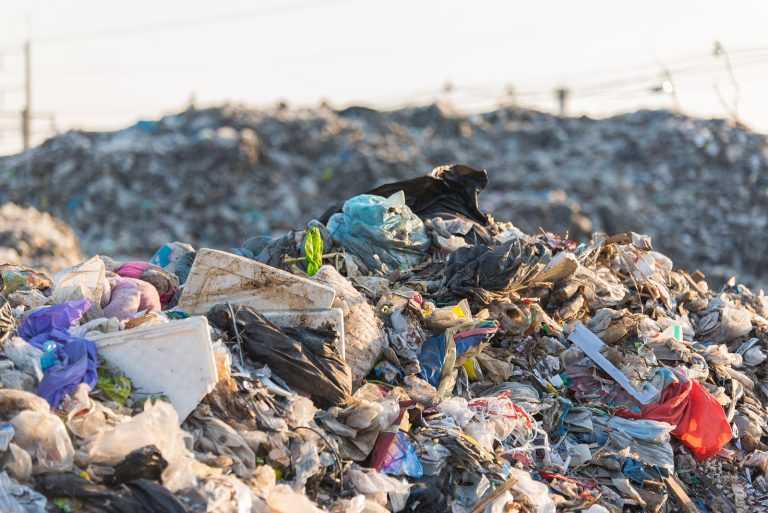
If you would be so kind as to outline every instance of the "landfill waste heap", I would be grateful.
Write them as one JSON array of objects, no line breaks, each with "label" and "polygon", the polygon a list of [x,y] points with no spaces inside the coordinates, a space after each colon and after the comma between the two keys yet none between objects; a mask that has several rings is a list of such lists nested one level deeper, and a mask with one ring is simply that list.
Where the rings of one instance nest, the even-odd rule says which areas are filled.
[{"label": "landfill waste heap", "polygon": [[482,114],[459,115],[443,103],[381,112],[363,107],[296,109],[280,106],[259,110],[231,106],[187,111],[111,133],[66,132],[22,154],[0,158],[0,203],[11,202],[47,211],[73,226],[87,254],[103,253],[131,258],[150,253],[170,238],[208,247],[231,247],[252,233],[280,233],[298,226],[334,201],[341,201],[374,186],[415,177],[430,168],[452,162],[473,163],[494,173],[480,206],[503,219],[511,219],[527,233],[539,233],[540,227],[586,242],[594,232],[614,233],[634,231],[651,235],[658,249],[680,265],[722,282],[735,275],[752,287],[768,287],[768,237],[768,144],[765,136],[726,121],[697,119],[667,111],[644,111],[602,119],[560,117],[521,108],[503,108]]},{"label": "landfill waste heap", "polygon": [[12,262],[25,264],[31,267],[49,272],[56,272],[82,261],[83,256],[75,233],[66,223],[32,207],[23,208],[11,202],[0,206],[0,262]]},{"label": "landfill waste heap", "polygon": [[654,248],[650,237],[636,233],[599,234],[584,244],[549,231],[527,234],[508,222],[497,222],[477,205],[488,180],[486,172],[457,165],[437,168],[424,177],[384,185],[327,208],[323,215],[280,237],[256,236],[227,251],[168,241],[147,261],[120,261],[101,254],[50,276],[10,262],[0,266],[2,289],[0,299],[0,512],[47,512],[377,513],[382,512],[527,513],[652,511],[686,513],[764,511],[768,502],[767,393],[768,299],[734,280],[712,289],[701,272],[687,273]]}]

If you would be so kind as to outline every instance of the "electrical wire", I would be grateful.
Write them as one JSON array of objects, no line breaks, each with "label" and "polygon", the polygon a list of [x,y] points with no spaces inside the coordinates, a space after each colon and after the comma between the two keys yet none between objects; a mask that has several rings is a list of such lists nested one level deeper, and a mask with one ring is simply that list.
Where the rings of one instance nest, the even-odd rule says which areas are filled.
[{"label": "electrical wire", "polygon": [[[301,2],[285,3],[253,9],[175,20],[166,20],[145,24],[84,32],[65,34],[60,34],[47,37],[36,38],[31,42],[35,46],[70,43],[112,38],[191,28],[252,18],[257,18],[299,11],[319,7],[324,8],[332,6],[355,2],[355,0],[311,0]],[[4,42],[0,48],[20,48],[24,44],[17,42]]]}]

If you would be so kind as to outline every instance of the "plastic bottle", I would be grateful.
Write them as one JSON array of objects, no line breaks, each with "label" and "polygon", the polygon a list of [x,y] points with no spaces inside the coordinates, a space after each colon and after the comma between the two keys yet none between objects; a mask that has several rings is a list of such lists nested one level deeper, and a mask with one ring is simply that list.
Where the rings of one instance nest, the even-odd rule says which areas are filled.
[{"label": "plastic bottle", "polygon": [[56,350],[57,346],[55,342],[51,340],[47,340],[43,346],[43,354],[40,361],[41,368],[44,372],[51,367],[60,363],[60,362],[56,354]]}]

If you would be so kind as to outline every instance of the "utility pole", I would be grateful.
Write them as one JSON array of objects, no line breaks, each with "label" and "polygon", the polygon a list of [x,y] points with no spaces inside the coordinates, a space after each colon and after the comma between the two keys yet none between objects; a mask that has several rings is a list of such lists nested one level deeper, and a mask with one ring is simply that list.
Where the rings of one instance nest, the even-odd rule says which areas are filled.
[{"label": "utility pole", "polygon": [[559,107],[559,116],[564,117],[567,111],[566,108],[567,101],[569,94],[569,89],[562,87],[555,90],[556,97]]},{"label": "utility pole", "polygon": [[22,113],[22,120],[21,124],[23,147],[24,150],[28,150],[30,146],[31,118],[31,45],[28,38],[24,46],[24,67],[25,71],[24,78],[25,81],[24,86],[25,101]]}]

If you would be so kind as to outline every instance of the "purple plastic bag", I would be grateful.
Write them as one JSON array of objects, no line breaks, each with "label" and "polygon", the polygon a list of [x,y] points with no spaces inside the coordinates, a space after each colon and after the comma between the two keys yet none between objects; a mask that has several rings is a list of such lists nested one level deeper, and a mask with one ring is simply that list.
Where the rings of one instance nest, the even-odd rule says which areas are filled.
[{"label": "purple plastic bag", "polygon": [[50,404],[53,409],[58,407],[64,395],[68,394],[75,390],[80,383],[86,383],[92,390],[95,386],[98,378],[97,374],[98,360],[96,344],[89,340],[72,337],[63,345],[57,343],[57,355],[61,362],[47,370],[42,380],[38,385],[37,392],[42,397]]},{"label": "purple plastic bag", "polygon": [[19,330],[19,335],[28,342],[41,350],[46,341],[50,339],[54,340],[58,343],[65,344],[72,338],[67,330],[79,320],[91,306],[91,302],[87,300],[78,300],[63,303],[34,311],[29,315]]},{"label": "purple plastic bag", "polygon": [[19,330],[19,335],[32,345],[41,349],[48,340],[56,342],[56,355],[61,363],[48,368],[38,386],[38,394],[45,399],[54,409],[58,407],[63,396],[73,391],[81,383],[85,383],[92,389],[96,386],[97,378],[98,357],[95,344],[91,341],[75,337],[68,332],[68,328],[75,324],[91,306],[91,302],[87,300],[70,301],[38,310],[29,315]]}]

